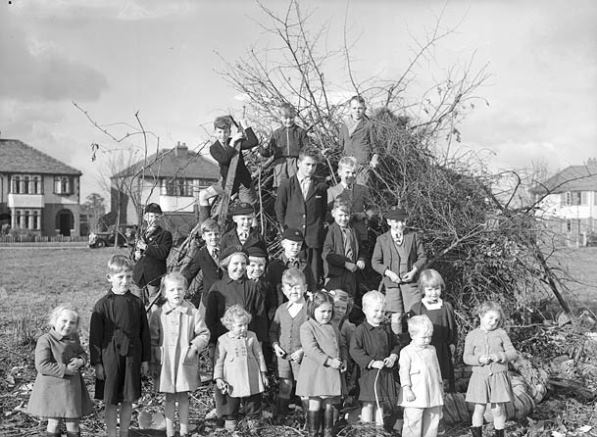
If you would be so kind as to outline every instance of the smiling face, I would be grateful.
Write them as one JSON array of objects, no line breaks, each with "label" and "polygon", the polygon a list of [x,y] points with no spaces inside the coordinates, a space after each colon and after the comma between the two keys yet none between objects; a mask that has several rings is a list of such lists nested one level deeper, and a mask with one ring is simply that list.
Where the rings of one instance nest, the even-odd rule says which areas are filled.
[{"label": "smiling face", "polygon": [[263,276],[265,270],[266,262],[265,258],[260,257],[256,257],[250,256],[249,258],[249,262],[246,269],[248,279],[257,279]]},{"label": "smiling face", "polygon": [[158,225],[160,221],[161,215],[161,214],[149,212],[144,213],[144,219],[147,224],[148,227],[154,227]]},{"label": "smiling face", "polygon": [[342,166],[338,168],[338,174],[343,185],[348,186],[352,185],[354,183],[356,176],[356,168],[347,166]]},{"label": "smiling face", "polygon": [[304,177],[311,177],[315,173],[317,166],[317,161],[313,157],[307,156],[303,156],[302,160],[298,161],[298,173]]},{"label": "smiling face", "polygon": [[229,330],[230,334],[234,337],[246,337],[248,329],[248,323],[241,319],[237,319],[231,325]]},{"label": "smiling face", "polygon": [[239,232],[249,232],[254,219],[254,215],[253,214],[250,214],[246,215],[234,215],[232,218],[233,222],[236,224],[238,233]]},{"label": "smiling face", "polygon": [[245,256],[239,253],[231,255],[229,263],[227,267],[227,271],[230,278],[234,280],[238,280],[238,279],[242,278],[246,271],[246,264],[247,264]]},{"label": "smiling face", "polygon": [[184,284],[180,281],[176,280],[166,280],[164,283],[164,288],[163,292],[166,299],[170,306],[175,307],[180,305],[184,302],[185,288]]},{"label": "smiling face", "polygon": [[281,241],[281,246],[283,247],[285,256],[290,259],[296,258],[299,254],[302,247],[302,242],[293,241],[291,240],[285,239]]},{"label": "smiling face", "polygon": [[301,301],[304,297],[304,293],[306,292],[307,288],[305,283],[301,282],[297,282],[283,281],[282,284],[282,290],[285,296],[288,298],[289,302],[294,303]]},{"label": "smiling face", "polygon": [[332,215],[336,223],[342,228],[344,228],[348,226],[350,219],[350,214],[347,210],[346,208],[334,208],[332,211]]},{"label": "smiling face", "polygon": [[318,323],[322,324],[326,324],[330,322],[332,318],[333,314],[333,308],[332,304],[326,302],[321,304],[316,308],[315,308],[313,312],[314,318]]},{"label": "smiling face", "polygon": [[491,331],[499,327],[500,320],[500,316],[499,312],[493,310],[489,310],[480,316],[480,327],[485,331]]},{"label": "smiling face", "polygon": [[215,231],[205,231],[202,233],[202,237],[208,247],[216,247],[219,245],[220,237],[220,233]]},{"label": "smiling face", "polygon": [[75,312],[68,310],[61,311],[56,320],[54,326],[54,330],[59,334],[63,336],[68,336],[77,331],[78,325],[78,316]]},{"label": "smiling face", "polygon": [[228,139],[230,136],[230,128],[215,128],[215,136],[218,141],[222,144],[227,144]]},{"label": "smiling face", "polygon": [[425,300],[430,303],[436,303],[438,302],[441,295],[442,290],[440,285],[429,285],[431,286],[426,286],[423,288],[423,292]]},{"label": "smiling face", "polygon": [[363,306],[363,312],[365,316],[368,323],[373,326],[380,326],[384,319],[384,303],[380,301],[374,301]]},{"label": "smiling face", "polygon": [[405,232],[404,231],[406,226],[405,220],[388,219],[387,221],[390,228],[393,233],[397,233],[401,234]]},{"label": "smiling face", "polygon": [[126,293],[129,289],[132,282],[132,270],[124,269],[118,272],[112,272],[107,274],[107,278],[111,285],[111,290],[116,294],[122,294]]}]

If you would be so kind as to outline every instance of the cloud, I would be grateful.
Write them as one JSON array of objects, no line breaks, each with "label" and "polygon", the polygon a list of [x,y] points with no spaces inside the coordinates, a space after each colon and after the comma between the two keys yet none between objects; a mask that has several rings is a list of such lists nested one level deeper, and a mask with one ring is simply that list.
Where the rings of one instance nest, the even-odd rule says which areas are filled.
[{"label": "cloud", "polygon": [[83,101],[97,100],[102,92],[107,88],[107,80],[100,72],[89,66],[80,63],[61,53],[59,49],[49,41],[45,41],[40,38],[27,37],[25,32],[21,27],[17,27],[19,20],[9,20],[6,14],[1,14],[0,19],[0,55],[3,59],[0,69],[0,96],[25,100],[49,100],[54,101],[66,99],[75,99]]}]

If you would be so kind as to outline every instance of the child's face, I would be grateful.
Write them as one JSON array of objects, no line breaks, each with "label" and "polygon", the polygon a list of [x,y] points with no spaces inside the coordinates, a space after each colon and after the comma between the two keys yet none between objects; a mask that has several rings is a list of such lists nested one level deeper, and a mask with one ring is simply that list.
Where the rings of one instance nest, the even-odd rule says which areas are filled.
[{"label": "child's face", "polygon": [[353,100],[350,105],[350,111],[352,118],[356,120],[360,120],[364,115],[366,110],[366,106],[362,103],[358,102],[357,100]]},{"label": "child's face", "polygon": [[316,160],[309,156],[305,156],[302,160],[298,162],[298,170],[300,174],[306,177],[311,177],[315,173],[317,166]]},{"label": "child's face", "polygon": [[219,245],[220,237],[220,233],[216,231],[205,231],[202,233],[202,237],[208,247],[216,247]]},{"label": "child's face", "polygon": [[416,346],[423,347],[429,345],[431,341],[432,336],[431,332],[423,331],[413,334],[415,335],[411,334],[411,344],[412,344]]},{"label": "child's face", "polygon": [[425,286],[423,289],[424,298],[431,303],[437,303],[441,295],[441,290],[442,292],[441,286],[437,285],[432,285],[430,286]]},{"label": "child's face", "polygon": [[302,246],[302,242],[293,241],[291,240],[285,239],[281,241],[282,248],[283,246],[285,256],[290,259],[295,258],[299,255]]},{"label": "child's face", "polygon": [[340,227],[344,228],[348,226],[350,219],[350,214],[344,209],[342,209],[336,208],[332,210],[332,215],[335,221]]},{"label": "child's face", "polygon": [[125,269],[120,271],[121,272],[109,273],[107,275],[107,279],[111,284],[111,288],[114,293],[119,294],[124,294],[129,289],[132,282],[132,270]]},{"label": "child's face", "polygon": [[179,281],[174,280],[166,280],[164,284],[164,295],[167,301],[170,305],[174,307],[178,306],[182,304],[184,300],[185,290],[184,284]]},{"label": "child's face", "polygon": [[356,168],[354,168],[346,166],[341,166],[338,170],[338,174],[342,183],[345,185],[351,185],[354,183],[356,176]]},{"label": "child's face", "polygon": [[480,316],[480,326],[483,330],[487,331],[491,331],[495,329],[499,326],[500,319],[500,315],[497,311],[491,310]]},{"label": "child's face", "polygon": [[306,284],[302,282],[298,282],[294,283],[282,281],[282,290],[285,296],[288,298],[289,302],[294,303],[301,301],[304,297],[304,293],[306,292]]},{"label": "child's face", "polygon": [[406,225],[404,220],[401,220],[389,219],[387,220],[392,232],[399,233],[403,233]]},{"label": "child's face", "polygon": [[246,259],[243,255],[239,254],[235,254],[231,256],[227,269],[228,274],[231,279],[236,280],[240,279],[245,274],[246,270]]},{"label": "child's face", "polygon": [[314,309],[314,317],[317,322],[321,324],[326,324],[331,321],[333,312],[333,308],[332,304],[326,302],[320,305]]},{"label": "child's face", "polygon": [[226,144],[228,139],[230,136],[230,128],[215,128],[215,135],[217,140],[222,144]]},{"label": "child's face", "polygon": [[257,279],[263,276],[265,270],[266,262],[265,258],[260,257],[256,257],[250,256],[249,259],[249,263],[246,268],[247,274],[248,279]]},{"label": "child's face", "polygon": [[295,114],[291,112],[287,111],[285,111],[281,113],[281,115],[280,120],[284,127],[289,128],[293,126],[295,122]]},{"label": "child's face", "polygon": [[247,232],[249,232],[250,229],[254,219],[254,215],[252,214],[248,214],[250,215],[236,215],[232,217],[233,222],[236,224],[237,228],[238,231]]},{"label": "child's face", "polygon": [[55,322],[54,328],[57,333],[63,336],[68,336],[77,331],[78,323],[78,316],[75,312],[68,310],[63,310],[58,316]]},{"label": "child's face", "polygon": [[369,324],[373,326],[379,326],[383,322],[384,318],[384,306],[383,302],[375,301],[371,303],[364,306],[363,309],[366,319]]},{"label": "child's face", "polygon": [[235,320],[229,330],[233,337],[246,337],[246,336],[248,329],[248,324],[243,320]]},{"label": "child's face", "polygon": [[162,214],[148,212],[144,214],[144,219],[148,226],[149,227],[153,225],[158,225],[160,221],[161,215]]}]

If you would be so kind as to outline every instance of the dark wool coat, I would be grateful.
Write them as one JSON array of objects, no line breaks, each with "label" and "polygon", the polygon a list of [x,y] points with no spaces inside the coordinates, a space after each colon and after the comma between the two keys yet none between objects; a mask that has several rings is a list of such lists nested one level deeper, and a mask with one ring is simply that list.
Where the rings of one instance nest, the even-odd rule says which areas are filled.
[{"label": "dark wool coat", "polygon": [[35,351],[35,366],[38,373],[32,390],[27,409],[29,414],[41,417],[74,418],[80,418],[93,412],[93,405],[80,372],[74,375],[65,375],[66,366],[72,358],[82,358],[87,362],[87,355],[82,348],[77,334],[65,338],[53,329],[48,333],[44,334],[38,339]]},{"label": "dark wool coat", "polygon": [[105,380],[96,380],[95,399],[101,399],[110,404],[116,404],[123,401],[134,402],[141,396],[141,377],[140,370],[141,362],[150,362],[151,355],[150,333],[144,305],[141,300],[129,291],[122,295],[114,294],[111,290],[95,304],[91,316],[89,340],[91,366],[102,363],[105,373]]},{"label": "dark wool coat", "polygon": [[[410,271],[413,267],[417,267],[418,273],[422,270],[427,261],[426,255],[421,241],[415,233],[410,232],[404,233],[402,246],[409,256],[405,259],[401,259],[395,246],[390,230],[377,238],[372,257],[371,262],[373,269],[383,276],[382,281],[386,288],[396,288],[400,286],[392,281],[384,275],[385,270],[389,269],[394,272],[400,274]],[[411,281],[415,284],[417,277]]]},{"label": "dark wool coat", "polygon": [[302,149],[308,144],[309,140],[306,131],[296,124],[289,128],[282,126],[275,130],[269,142],[269,147],[261,149],[260,152],[265,158],[273,155],[276,159],[279,158],[297,157]]},{"label": "dark wool coat", "polygon": [[[200,271],[202,273],[197,292],[198,296],[206,295],[216,281],[222,278],[222,271],[210,254],[208,248],[204,245],[195,255],[191,261],[181,270],[181,274],[186,278],[189,284],[190,284]],[[195,306],[199,305],[201,299],[193,299],[192,301]]]},{"label": "dark wool coat", "polygon": [[266,272],[266,279],[276,291],[277,298],[275,303],[276,307],[287,300],[281,289],[281,281],[283,273],[287,268],[295,267],[305,274],[307,290],[313,291],[315,286],[315,282],[312,271],[309,264],[307,262],[304,252],[301,252],[297,258],[294,266],[288,259],[283,252],[278,259],[274,259],[268,264]]},{"label": "dark wool coat", "polygon": [[330,213],[328,219],[329,223],[334,222],[331,213],[335,199],[339,197],[345,200],[351,205],[352,215],[350,223],[357,233],[360,243],[368,242],[368,220],[365,211],[371,204],[371,199],[368,186],[354,183],[351,190],[345,189],[341,183],[338,184],[328,188],[327,194],[328,198],[328,210]]},{"label": "dark wool coat", "polygon": [[[248,188],[251,186],[251,175],[244,161],[242,150],[250,149],[258,145],[258,140],[251,128],[246,128],[245,133],[246,138],[241,141],[241,152],[239,156],[235,178],[231,194],[237,193],[240,184]],[[210,153],[220,166],[220,173],[224,182],[225,183],[231,159],[237,153],[234,147],[230,143],[230,137],[224,146],[218,141],[214,142],[210,147]]]},{"label": "dark wool coat", "polygon": [[220,242],[220,247],[221,253],[224,252],[225,248],[232,246],[242,246],[243,250],[247,251],[251,247],[260,247],[267,255],[267,246],[264,238],[258,230],[254,228],[250,229],[248,237],[244,244],[241,245],[238,235],[236,227],[234,227],[222,235]]},{"label": "dark wool coat", "polygon": [[324,240],[324,226],[327,208],[327,185],[313,177],[305,200],[303,196],[298,176],[296,175],[291,178],[283,181],[277,191],[277,196],[275,206],[275,210],[278,223],[285,228],[294,228],[300,230],[304,236],[306,246],[310,248],[321,248]]},{"label": "dark wool coat", "polygon": [[172,235],[169,231],[165,230],[158,226],[152,233],[142,239],[147,243],[147,247],[143,253],[142,257],[136,263],[133,270],[133,281],[141,288],[148,284],[150,285],[159,286],[161,278],[167,271],[167,266],[166,261],[172,246]]},{"label": "dark wool coat", "polygon": [[365,261],[364,257],[360,255],[360,248],[357,235],[353,228],[348,228],[351,235],[351,247],[353,254],[352,260],[345,257],[344,238],[342,230],[338,224],[333,223],[328,229],[323,248],[322,255],[325,275],[329,280],[326,284],[326,288],[331,289],[342,289],[354,297],[357,295],[357,272],[351,272],[344,267],[346,262],[356,263],[357,260]]},{"label": "dark wool coat", "polygon": [[368,165],[373,154],[376,153],[376,148],[373,133],[373,124],[367,117],[363,117],[358,123],[351,135],[348,126],[344,123],[341,124],[340,129],[340,142],[343,148],[343,156],[354,156],[360,165]]}]

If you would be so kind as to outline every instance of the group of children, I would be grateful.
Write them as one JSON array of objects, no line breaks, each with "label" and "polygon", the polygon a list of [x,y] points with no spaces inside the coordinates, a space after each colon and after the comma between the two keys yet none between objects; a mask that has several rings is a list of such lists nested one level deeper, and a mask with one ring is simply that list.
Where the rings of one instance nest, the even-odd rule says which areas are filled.
[{"label": "group of children", "polygon": [[[438,271],[425,268],[426,254],[418,234],[406,231],[407,211],[393,206],[384,215],[391,229],[378,237],[372,252],[368,249],[367,222],[370,212],[367,187],[356,182],[378,164],[361,98],[350,100],[354,119],[341,129],[345,150],[358,149],[358,141],[366,141],[367,153],[343,157],[338,163],[339,184],[329,188],[315,177],[318,156],[303,145],[309,137],[294,122],[294,110],[286,105],[282,110],[283,126],[259,152],[274,159],[277,192],[274,210],[282,231],[282,253],[270,257],[264,238],[256,228],[249,173],[239,156],[236,190],[243,196],[231,211],[234,227],[225,233],[209,215],[209,200],[221,187],[211,187],[199,195],[203,247],[183,270],[145,279],[151,296],[159,292],[163,301],[147,314],[143,301],[131,292],[134,268],[138,273],[140,261],[158,254],[162,264],[168,253],[154,248],[163,239],[161,248],[171,247],[171,238],[152,219],[145,239],[135,246],[140,252],[136,267],[127,257],[115,255],[109,260],[107,277],[111,287],[92,309],[89,338],[89,358],[78,342],[79,313],[70,305],[57,306],[50,318],[51,331],[40,338],[36,350],[37,378],[28,409],[33,414],[48,418],[48,436],[58,436],[59,419],[64,419],[69,437],[79,435],[79,419],[93,410],[80,371],[87,363],[95,368],[95,398],[104,401],[107,436],[127,435],[134,401],[141,397],[141,374],[152,375],[156,389],[165,394],[166,436],[175,436],[177,418],[179,436],[189,435],[189,394],[199,386],[199,354],[206,349],[213,362],[215,412],[219,423],[234,432],[241,410],[250,420],[258,417],[263,409],[261,395],[269,385],[269,371],[276,369],[278,388],[275,412],[283,418],[295,396],[301,399],[310,436],[335,436],[341,404],[348,394],[348,383],[358,378],[358,399],[361,403],[361,421],[392,429],[402,407],[404,423],[401,436],[436,436],[441,418],[444,388],[453,389],[457,332],[453,307],[441,298],[444,283]],[[505,424],[505,404],[513,399],[506,364],[517,355],[502,325],[504,317],[499,305],[489,302],[479,308],[480,327],[466,335],[463,362],[474,367],[466,399],[474,404],[472,436],[480,437],[486,404],[491,404],[497,437],[502,437]],[[217,140],[210,150],[220,164],[222,179],[226,178],[235,143],[242,140],[241,149],[258,145],[251,130],[230,138],[230,119],[217,118],[215,125]],[[338,314],[334,298],[342,292],[361,304],[364,320],[357,326]],[[360,294],[359,277],[370,267],[383,277],[379,289]],[[190,282],[200,282],[200,292],[188,292]]]}]

